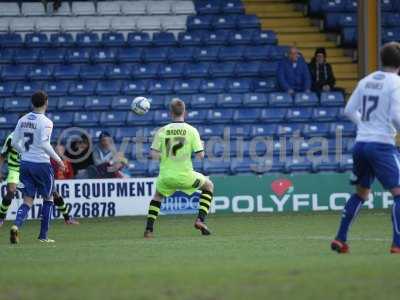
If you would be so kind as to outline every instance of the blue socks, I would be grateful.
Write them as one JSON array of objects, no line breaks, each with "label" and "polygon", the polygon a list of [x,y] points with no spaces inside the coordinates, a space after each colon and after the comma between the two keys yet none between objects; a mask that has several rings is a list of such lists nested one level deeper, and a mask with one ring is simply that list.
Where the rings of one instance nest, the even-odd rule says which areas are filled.
[{"label": "blue socks", "polygon": [[27,204],[23,203],[19,208],[17,212],[16,219],[14,222],[14,226],[15,224],[19,229],[23,224],[26,219],[27,219],[30,208]]},{"label": "blue socks", "polygon": [[395,198],[394,196],[394,203],[392,209],[392,216],[393,234],[393,245],[397,247],[400,247],[400,196],[396,196]]},{"label": "blue socks", "polygon": [[[364,201],[363,199],[356,194],[353,194],[347,202],[343,210],[342,217],[339,229],[336,238],[338,240],[345,242],[347,241],[347,237],[348,231],[353,221],[357,215]],[[400,204],[399,206],[399,213],[400,211]]]},{"label": "blue socks", "polygon": [[53,202],[51,201],[44,201],[42,207],[42,215],[40,231],[39,239],[47,239],[47,235],[50,223],[52,210],[53,206]]}]

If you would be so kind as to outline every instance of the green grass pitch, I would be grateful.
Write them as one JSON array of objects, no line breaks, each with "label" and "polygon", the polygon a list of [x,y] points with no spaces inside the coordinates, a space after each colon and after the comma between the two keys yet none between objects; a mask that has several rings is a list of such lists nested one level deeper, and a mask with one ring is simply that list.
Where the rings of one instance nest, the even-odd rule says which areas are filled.
[{"label": "green grass pitch", "polygon": [[390,255],[391,232],[390,211],[369,212],[364,210],[352,229],[351,255],[339,255],[330,251],[329,243],[337,228],[340,213],[213,215],[208,222],[215,235],[203,237],[192,228],[193,216],[161,216],[156,224],[156,237],[152,240],[144,240],[142,236],[144,223],[144,217],[82,220],[79,227],[68,227],[59,221],[53,222],[50,236],[58,241],[55,245],[41,244],[35,240],[39,227],[38,222],[29,222],[22,229],[22,242],[15,246],[8,244],[9,221],[0,230],[0,300],[39,299],[78,299],[119,299],[186,299],[190,300],[249,299],[399,299],[400,285],[400,256]]}]

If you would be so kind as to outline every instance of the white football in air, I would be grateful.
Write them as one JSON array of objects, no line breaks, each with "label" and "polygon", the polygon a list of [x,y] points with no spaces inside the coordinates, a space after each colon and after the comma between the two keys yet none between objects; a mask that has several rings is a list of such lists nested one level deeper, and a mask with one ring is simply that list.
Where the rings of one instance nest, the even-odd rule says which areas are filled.
[{"label": "white football in air", "polygon": [[145,97],[141,96],[135,97],[131,105],[131,109],[138,115],[143,115],[147,113],[150,109],[151,103],[149,99]]}]

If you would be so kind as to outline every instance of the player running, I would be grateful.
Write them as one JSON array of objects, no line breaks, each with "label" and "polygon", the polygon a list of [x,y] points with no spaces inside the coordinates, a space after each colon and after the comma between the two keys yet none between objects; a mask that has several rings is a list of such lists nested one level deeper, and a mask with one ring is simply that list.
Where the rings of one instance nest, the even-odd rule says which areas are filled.
[{"label": "player running", "polygon": [[53,199],[52,195],[54,184],[54,178],[53,169],[50,163],[50,157],[55,160],[62,170],[65,168],[63,162],[53,149],[50,143],[53,126],[53,122],[45,116],[48,105],[48,97],[44,92],[39,91],[32,95],[31,101],[33,106],[33,111],[20,118],[14,131],[13,138],[11,144],[21,155],[20,170],[20,180],[23,186],[22,190],[24,202],[18,209],[15,222],[10,231],[10,242],[14,244],[19,242],[19,229],[27,218],[35,196],[37,194],[43,197],[41,228],[38,239],[43,242],[55,242],[47,237],[53,204]]},{"label": "player running", "polygon": [[[19,183],[20,169],[20,155],[11,145],[13,134],[14,133],[10,133],[6,139],[0,154],[0,168],[6,159],[7,161],[8,174],[7,177],[7,189],[6,193],[3,197],[2,202],[0,205],[0,228],[4,223],[4,221],[7,214],[8,209],[14,197]],[[62,215],[63,215],[65,224],[68,225],[77,225],[80,223],[73,219],[69,214],[67,208],[63,199],[55,190],[53,193],[54,204]]]},{"label": "player running", "polygon": [[204,222],[212,202],[213,192],[213,183],[203,175],[194,171],[191,157],[194,152],[197,159],[204,159],[204,148],[197,129],[184,122],[185,108],[185,103],[179,99],[173,99],[170,104],[170,111],[173,122],[159,129],[154,138],[151,148],[152,158],[160,160],[160,171],[156,183],[156,191],[154,196],[150,203],[144,237],[149,238],[153,237],[153,225],[160,211],[161,203],[164,197],[171,196],[177,189],[189,195],[199,189],[201,190],[198,215],[194,225],[196,229],[200,230],[203,235],[210,235],[211,233]]},{"label": "player running", "polygon": [[350,226],[356,217],[362,205],[368,198],[372,182],[376,177],[383,187],[392,193],[394,200],[392,213],[393,233],[393,239],[391,253],[400,253],[400,155],[395,146],[396,129],[400,132],[400,78],[397,74],[400,70],[400,43],[389,43],[384,45],[380,52],[381,61],[383,67],[382,71],[377,71],[369,75],[360,81],[345,108],[345,115],[351,119],[357,126],[357,132],[356,143],[353,150],[353,169],[354,177],[351,183],[356,185],[356,191],[347,202],[344,208],[340,226],[336,237],[331,244],[331,249],[340,253],[346,253],[350,251],[347,242],[347,234]]}]

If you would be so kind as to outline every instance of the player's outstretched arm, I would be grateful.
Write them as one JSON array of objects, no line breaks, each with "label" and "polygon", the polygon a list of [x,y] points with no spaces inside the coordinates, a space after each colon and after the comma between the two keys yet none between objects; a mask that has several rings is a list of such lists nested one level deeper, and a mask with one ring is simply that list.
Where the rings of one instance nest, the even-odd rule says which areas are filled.
[{"label": "player's outstretched arm", "polygon": [[160,160],[161,154],[160,156],[160,152],[154,149],[151,149],[150,155],[152,160]]},{"label": "player's outstretched arm", "polygon": [[205,154],[204,150],[202,150],[200,151],[195,153],[195,155],[196,159],[200,159],[200,160],[204,159],[205,155]]}]

